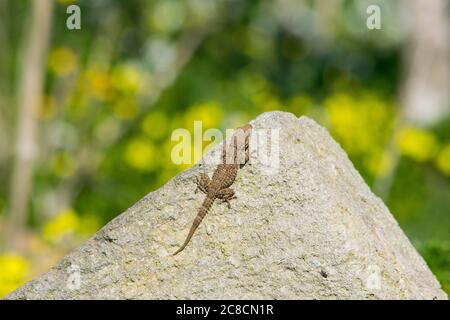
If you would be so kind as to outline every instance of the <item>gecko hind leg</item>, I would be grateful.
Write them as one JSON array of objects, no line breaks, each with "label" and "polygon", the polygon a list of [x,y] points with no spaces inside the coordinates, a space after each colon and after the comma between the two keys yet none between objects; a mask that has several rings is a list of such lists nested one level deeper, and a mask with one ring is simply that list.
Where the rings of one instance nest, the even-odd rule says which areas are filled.
[{"label": "gecko hind leg", "polygon": [[231,208],[230,200],[235,199],[236,199],[235,193],[233,189],[229,188],[227,188],[220,190],[217,194],[217,198],[221,200],[222,203],[227,203],[228,208]]},{"label": "gecko hind leg", "polygon": [[199,174],[201,175],[196,178],[197,189],[196,187],[195,193],[199,192],[197,191],[199,190],[206,194],[208,192],[210,181],[211,181],[208,175],[203,173],[204,174]]}]

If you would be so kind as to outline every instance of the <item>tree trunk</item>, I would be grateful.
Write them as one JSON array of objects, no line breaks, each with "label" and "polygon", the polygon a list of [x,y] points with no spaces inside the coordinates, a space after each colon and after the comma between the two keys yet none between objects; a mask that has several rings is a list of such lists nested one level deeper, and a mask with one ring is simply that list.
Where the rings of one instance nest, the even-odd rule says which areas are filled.
[{"label": "tree trunk", "polygon": [[404,115],[406,120],[422,126],[432,125],[448,113],[450,109],[449,85],[450,81],[450,40],[448,6],[448,0],[435,0],[431,1],[421,0],[405,0],[404,5],[407,10],[407,18],[409,19],[410,35],[409,45],[405,48],[404,55],[406,63],[406,77],[402,91],[402,100]]},{"label": "tree trunk", "polygon": [[38,1],[32,1],[32,15],[26,40],[24,47],[22,63],[22,72],[18,94],[18,107],[19,113],[17,127],[17,133],[15,145],[15,160],[14,167],[11,179],[10,210],[6,244],[9,249],[18,249],[18,240],[23,231],[26,220],[26,216],[32,182],[33,170],[33,162],[36,150],[36,129],[37,125],[36,112],[40,104],[43,84],[44,70],[46,63],[46,55],[49,39],[52,14],[52,0],[42,0]]}]

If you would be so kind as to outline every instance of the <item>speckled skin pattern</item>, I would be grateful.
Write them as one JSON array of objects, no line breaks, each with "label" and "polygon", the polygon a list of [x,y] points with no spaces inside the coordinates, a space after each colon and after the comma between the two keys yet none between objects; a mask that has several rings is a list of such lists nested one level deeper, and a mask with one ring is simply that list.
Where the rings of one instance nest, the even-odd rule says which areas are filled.
[{"label": "speckled skin pattern", "polygon": [[[198,227],[217,198],[227,203],[229,208],[231,209],[230,200],[235,198],[234,190],[230,188],[236,178],[238,170],[241,166],[238,160],[238,154],[242,150],[238,143],[237,134],[243,134],[244,136],[242,149],[245,153],[245,161],[242,165],[248,162],[249,142],[252,126],[248,124],[237,129],[237,133],[233,136],[229,145],[225,143],[224,144],[222,159],[222,163],[218,165],[211,179],[205,174],[201,174],[197,179],[197,187],[196,191],[200,190],[206,194],[204,201],[197,214],[187,237],[183,244],[173,255],[180,253],[187,245]],[[232,161],[228,161],[227,155],[232,150]]]}]

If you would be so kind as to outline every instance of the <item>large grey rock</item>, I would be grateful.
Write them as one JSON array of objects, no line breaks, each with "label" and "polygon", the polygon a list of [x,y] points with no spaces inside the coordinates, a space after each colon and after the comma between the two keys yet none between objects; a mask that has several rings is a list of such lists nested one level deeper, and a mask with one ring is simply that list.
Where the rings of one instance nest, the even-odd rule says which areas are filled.
[{"label": "large grey rock", "polygon": [[259,116],[252,124],[257,128],[280,128],[280,167],[276,174],[269,175],[256,163],[241,170],[234,185],[238,199],[232,201],[232,208],[215,203],[186,249],[177,256],[171,256],[185,238],[204,196],[200,193],[194,194],[193,178],[201,172],[212,173],[214,167],[197,165],[175,177],[159,190],[151,193],[108,224],[86,243],[65,257],[47,273],[28,283],[6,297],[12,299],[193,299],[201,298],[218,299],[234,298],[251,299],[446,299],[446,295],[424,261],[412,246],[382,201],[371,192],[340,147],[322,127],[306,117],[298,119],[290,113],[271,112]]}]

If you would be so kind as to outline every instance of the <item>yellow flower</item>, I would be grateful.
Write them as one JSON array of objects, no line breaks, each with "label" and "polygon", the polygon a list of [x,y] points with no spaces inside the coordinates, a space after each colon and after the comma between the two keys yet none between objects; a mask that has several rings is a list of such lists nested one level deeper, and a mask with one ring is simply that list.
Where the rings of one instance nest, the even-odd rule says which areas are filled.
[{"label": "yellow flower", "polygon": [[0,256],[0,298],[8,294],[15,289],[23,284],[27,280],[27,276],[29,271],[29,264],[27,260],[20,256],[16,254],[11,253],[7,253]]},{"label": "yellow flower", "polygon": [[60,240],[64,237],[75,233],[79,225],[79,219],[76,213],[73,209],[65,209],[58,214],[44,225],[42,232],[43,238],[48,241],[52,242],[56,242]]},{"label": "yellow flower", "polygon": [[64,77],[70,75],[74,71],[77,66],[77,59],[75,53],[71,49],[64,47],[59,47],[52,50],[49,55],[49,67],[56,75]]},{"label": "yellow flower", "polygon": [[137,68],[131,65],[119,65],[114,68],[112,72],[111,79],[112,84],[117,90],[128,93],[136,93],[140,91],[142,80],[142,76]]},{"label": "yellow flower", "polygon": [[396,135],[395,140],[397,145],[399,149],[402,154],[411,158],[417,161],[422,162],[427,161],[434,157],[437,151],[438,143],[436,137],[430,132],[426,131],[422,129],[411,127],[405,127],[400,130]]},{"label": "yellow flower", "polygon": [[88,69],[85,73],[84,78],[81,80],[87,82],[87,89],[90,94],[96,98],[101,101],[107,101],[111,100],[111,87],[109,74],[96,67]]},{"label": "yellow flower", "polygon": [[450,144],[446,144],[439,153],[436,158],[435,161],[437,168],[444,174],[448,176],[450,176]]},{"label": "yellow flower", "polygon": [[373,148],[382,148],[386,142],[388,134],[393,122],[393,115],[389,104],[384,102],[374,95],[367,92],[354,96],[343,93],[336,94],[325,100],[324,104],[326,108],[329,123],[333,133],[348,153],[355,155],[361,155],[373,152]]},{"label": "yellow flower", "polygon": [[166,135],[169,128],[169,122],[166,115],[161,112],[150,112],[144,119],[141,125],[142,131],[151,138],[156,140],[162,138]]},{"label": "yellow flower", "polygon": [[123,98],[118,101],[115,104],[113,108],[113,112],[116,117],[120,119],[130,119],[135,117],[138,111],[138,106],[137,108],[136,101],[132,98]]},{"label": "yellow flower", "polygon": [[386,177],[391,171],[394,163],[392,154],[387,151],[381,150],[374,152],[368,156],[365,162],[365,166],[372,175],[380,177]]},{"label": "yellow flower", "polygon": [[157,163],[157,156],[155,147],[148,140],[144,138],[136,138],[129,142],[126,148],[124,155],[124,160],[132,167],[139,170],[144,171],[151,171],[156,167]]},{"label": "yellow flower", "polygon": [[187,112],[186,117],[186,126],[189,127],[193,126],[193,121],[202,121],[203,129],[208,128],[217,128],[221,123],[223,117],[223,113],[221,107],[217,103],[213,102],[208,102],[200,104],[194,106]]},{"label": "yellow flower", "polygon": [[42,237],[47,241],[54,243],[66,238],[66,237],[71,236],[77,239],[89,237],[98,230],[100,226],[100,222],[98,218],[92,215],[85,215],[80,217],[73,209],[69,208],[63,210],[45,224],[42,229]]}]

